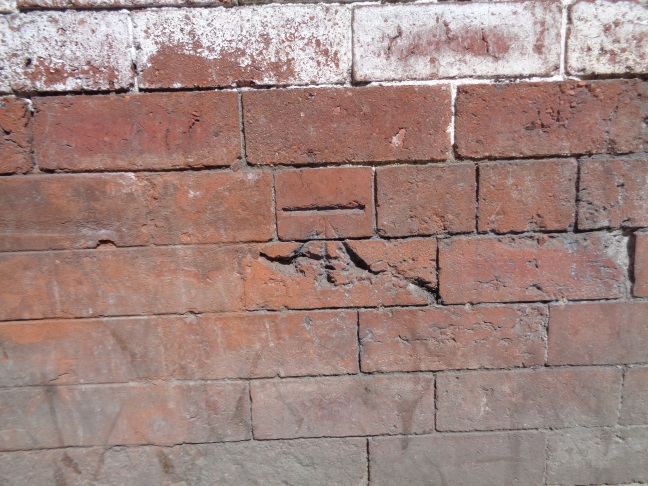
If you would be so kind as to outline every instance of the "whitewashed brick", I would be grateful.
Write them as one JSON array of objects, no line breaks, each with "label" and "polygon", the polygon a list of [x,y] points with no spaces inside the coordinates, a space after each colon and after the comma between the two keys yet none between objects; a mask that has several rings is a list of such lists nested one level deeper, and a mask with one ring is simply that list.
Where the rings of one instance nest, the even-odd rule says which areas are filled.
[{"label": "whitewashed brick", "polygon": [[572,74],[615,74],[648,72],[648,4],[632,1],[582,0],[573,5],[570,12],[571,23],[568,37],[567,62],[568,71]]},{"label": "whitewashed brick", "polygon": [[411,5],[380,5],[360,7],[355,10],[354,23],[354,79],[362,81],[387,80],[420,80],[453,77],[513,76],[548,75],[556,73],[559,67],[561,11],[558,2],[511,2]]},{"label": "whitewashed brick", "polygon": [[348,80],[351,62],[351,11],[345,6],[314,5],[275,5],[229,9],[176,9],[139,11],[133,14],[136,43],[141,48],[138,52],[139,82],[145,88],[192,87],[201,86],[298,84],[341,83]]},{"label": "whitewashed brick", "polygon": [[15,11],[16,7],[16,3],[15,0],[0,0],[0,13],[9,13]]}]

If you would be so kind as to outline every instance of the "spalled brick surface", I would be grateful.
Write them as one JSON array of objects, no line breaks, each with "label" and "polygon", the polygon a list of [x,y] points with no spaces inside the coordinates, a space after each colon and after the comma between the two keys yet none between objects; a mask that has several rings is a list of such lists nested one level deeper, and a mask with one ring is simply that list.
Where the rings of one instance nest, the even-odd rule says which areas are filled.
[{"label": "spalled brick surface", "polygon": [[277,212],[277,227],[279,238],[286,240],[316,239],[348,237],[367,237],[372,235],[374,206],[372,175],[372,168],[327,168],[316,170],[312,169],[278,172],[275,176],[275,185]]},{"label": "spalled brick surface", "polygon": [[560,52],[560,5],[556,2],[497,2],[489,3],[472,2],[467,3],[428,5],[382,5],[364,6],[356,9],[354,19],[354,78],[361,81],[386,80],[413,80],[455,77],[484,76],[516,76],[549,75],[558,72]]},{"label": "spalled brick surface", "polygon": [[15,390],[8,389],[0,390],[0,450],[102,445],[175,444],[186,442],[214,442],[250,439],[249,396],[248,385],[243,382],[224,383],[176,384],[163,385],[155,384],[63,387],[32,387]]},{"label": "spalled brick surface", "polygon": [[493,162],[479,165],[479,204],[478,221],[479,231],[491,231],[497,233],[554,230],[564,230],[574,226],[576,200],[575,187],[577,164],[572,158],[565,160],[547,160],[528,162]]},{"label": "spalled brick surface", "polygon": [[481,306],[468,310],[463,307],[443,307],[419,309],[393,309],[378,311],[360,311],[361,364],[364,372],[382,371],[413,371],[510,367],[539,365],[544,363],[544,328],[546,317],[545,307],[539,306],[517,306],[487,307]]},{"label": "spalled brick surface", "polygon": [[409,376],[377,376],[321,378],[305,381],[292,379],[265,381],[255,381],[251,383],[252,401],[256,406],[253,410],[254,432],[255,438],[264,439],[306,437],[428,433],[434,430],[434,379],[431,375]]},{"label": "spalled brick surface", "polygon": [[648,427],[635,428],[589,429],[574,429],[550,433],[547,439],[547,484],[557,485],[645,483],[648,479],[648,464],[646,460],[646,451],[648,447]]},{"label": "spalled brick surface", "polygon": [[190,444],[172,447],[124,447],[53,450],[26,452],[13,452],[0,455],[0,481],[6,485],[31,484],[63,484],[75,484],[91,483],[112,486],[118,486],[132,482],[143,485],[165,484],[185,481],[189,484],[256,484],[260,476],[268,484],[305,484],[321,486],[362,484],[367,472],[365,439],[306,439],[289,441],[245,442],[194,445]]},{"label": "spalled brick surface", "polygon": [[245,300],[248,309],[308,309],[312,308],[411,305],[426,305],[431,297],[430,291],[436,284],[436,242],[432,240],[371,240],[338,242],[334,241],[300,243],[271,243],[260,247],[258,256],[249,258],[244,262],[245,272]]},{"label": "spalled brick surface", "polygon": [[639,73],[648,71],[648,10],[643,2],[637,1],[613,2],[602,0],[579,0],[570,8],[571,24],[568,35],[567,68],[570,74],[610,74]]},{"label": "spalled brick surface", "polygon": [[437,429],[445,431],[489,430],[506,429],[554,428],[584,426],[588,427],[612,425],[616,422],[618,405],[620,401],[622,370],[614,368],[592,368],[546,369],[516,372],[501,371],[454,373],[444,373],[437,377],[438,404]]},{"label": "spalled brick surface", "polygon": [[441,297],[445,303],[538,301],[564,299],[596,299],[621,297],[624,292],[624,263],[619,258],[625,250],[626,238],[612,236],[605,233],[591,233],[579,235],[547,235],[467,238],[461,237],[439,241],[439,285]]},{"label": "spalled brick surface", "polygon": [[648,232],[636,233],[634,263],[634,274],[635,280],[633,288],[633,295],[640,297],[648,297]]},{"label": "spalled brick surface", "polygon": [[347,80],[351,57],[350,10],[338,5],[296,5],[287,7],[271,6],[251,7],[242,9],[196,10],[169,9],[165,10],[144,10],[133,13],[135,43],[139,46],[137,57],[139,85],[144,88],[198,87],[240,85],[342,83]]},{"label": "spalled brick surface", "polygon": [[114,8],[121,7],[125,8],[132,7],[144,7],[148,6],[152,7],[175,6],[231,6],[236,3],[232,0],[17,0],[18,6],[22,9],[42,8],[53,9],[86,8]]},{"label": "spalled brick surface", "polygon": [[594,303],[550,306],[549,337],[548,345],[549,353],[549,363],[553,365],[571,365],[639,363],[648,362],[648,302],[637,302],[633,303]]},{"label": "spalled brick surface", "polygon": [[241,157],[237,97],[235,93],[202,92],[184,93],[147,94],[111,96],[36,98],[35,103],[34,137],[36,161],[42,169],[71,171],[161,169],[220,166],[229,166]]},{"label": "spalled brick surface", "polygon": [[6,26],[4,72],[0,71],[0,85],[7,83],[16,91],[93,91],[127,89],[133,85],[131,46],[128,28],[128,13],[115,11],[95,12],[67,12],[36,12],[8,17]]},{"label": "spalled brick surface", "polygon": [[[245,92],[243,98],[248,162],[255,164],[280,164],[313,165],[328,162],[373,162],[403,160],[443,160],[450,154],[450,136],[447,131],[451,116],[451,94],[448,86],[394,86],[350,89],[300,89]],[[277,107],[281,107],[281,123],[276,123]]]},{"label": "spalled brick surface", "polygon": [[545,442],[543,434],[536,432],[513,432],[509,433],[458,435],[439,434],[435,435],[403,438],[377,438],[369,440],[369,448],[372,461],[370,472],[372,484],[385,486],[399,484],[419,485],[442,484],[450,482],[467,486],[537,484],[541,484],[544,471],[544,452]]},{"label": "spalled brick surface", "polygon": [[28,171],[32,168],[30,135],[28,129],[30,117],[29,109],[26,100],[15,98],[0,98],[0,174],[23,173]]},{"label": "spalled brick surface", "polygon": [[581,161],[580,166],[578,217],[578,228],[583,229],[592,229],[608,227],[635,227],[648,226],[648,158],[643,157],[636,159],[594,159]]},{"label": "spalled brick surface", "polygon": [[612,80],[608,81],[569,81],[558,83],[534,83],[469,85],[458,87],[456,107],[456,138],[457,150],[461,156],[479,158],[493,157],[540,156],[582,154],[639,152],[648,148],[648,128],[644,121],[648,113],[648,105],[645,101],[648,84],[637,80]]},{"label": "spalled brick surface", "polygon": [[648,367],[629,368],[626,372],[624,378],[622,407],[620,412],[619,423],[626,425],[648,425]]},{"label": "spalled brick surface", "polygon": [[377,224],[379,234],[387,236],[399,236],[470,232],[475,228],[475,199],[476,185],[474,164],[455,164],[441,166],[399,166],[380,168],[376,170]]}]

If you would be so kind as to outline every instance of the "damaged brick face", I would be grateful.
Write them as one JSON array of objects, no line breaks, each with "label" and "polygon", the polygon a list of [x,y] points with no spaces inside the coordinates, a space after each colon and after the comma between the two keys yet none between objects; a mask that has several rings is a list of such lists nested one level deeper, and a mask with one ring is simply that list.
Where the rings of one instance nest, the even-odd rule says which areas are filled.
[{"label": "damaged brick face", "polygon": [[227,485],[372,486],[386,485],[555,486],[648,484],[648,15],[644,0],[541,0],[438,2],[243,0],[0,0],[0,485]]}]

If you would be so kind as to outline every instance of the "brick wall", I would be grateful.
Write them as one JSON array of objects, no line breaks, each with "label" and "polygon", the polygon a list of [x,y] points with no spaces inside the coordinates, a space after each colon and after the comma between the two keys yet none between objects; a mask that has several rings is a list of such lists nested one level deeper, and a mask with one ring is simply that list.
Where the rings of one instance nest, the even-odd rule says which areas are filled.
[{"label": "brick wall", "polygon": [[0,0],[0,379],[0,485],[567,485],[648,483],[648,5],[639,1],[592,0],[407,3],[266,3],[255,0]]}]

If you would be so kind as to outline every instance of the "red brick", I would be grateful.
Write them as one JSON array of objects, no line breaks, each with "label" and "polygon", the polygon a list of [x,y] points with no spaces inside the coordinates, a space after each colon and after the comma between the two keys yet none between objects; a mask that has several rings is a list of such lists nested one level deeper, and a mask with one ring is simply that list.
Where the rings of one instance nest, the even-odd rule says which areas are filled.
[{"label": "red brick", "polygon": [[478,221],[479,231],[491,231],[496,233],[519,232],[543,230],[563,230],[572,228],[574,224],[576,204],[575,184],[577,171],[577,162],[573,159],[565,160],[549,160],[526,162],[496,162],[479,164],[479,202]]},{"label": "red brick", "polygon": [[[245,92],[243,98],[248,162],[255,164],[280,164],[313,165],[329,162],[368,162],[424,160],[445,160],[450,152],[450,137],[447,131],[451,117],[450,89],[446,86],[394,86],[387,87],[269,90]],[[281,113],[281,123],[277,123],[277,113]]]},{"label": "red brick", "polygon": [[476,186],[475,167],[471,164],[455,164],[442,166],[435,165],[423,166],[395,166],[376,169],[377,224],[379,233],[388,236],[397,236],[470,232],[475,229],[475,198]]},{"label": "red brick", "polygon": [[6,42],[6,55],[3,60],[10,87],[16,91],[91,91],[128,89],[132,87],[134,79],[131,41],[129,33],[129,13],[122,11],[82,12],[67,11],[63,12],[28,12],[7,17],[9,32]]},{"label": "red brick", "polygon": [[593,159],[581,161],[579,185],[578,224],[579,229],[592,229],[608,227],[635,227],[648,226],[648,192],[646,188],[648,184],[648,158],[644,157],[637,159]]},{"label": "red brick", "polygon": [[567,40],[567,69],[569,73],[577,75],[641,73],[648,71],[648,10],[643,2],[637,1],[612,2],[604,0],[580,0],[570,7],[570,23]]},{"label": "red brick", "polygon": [[561,8],[557,1],[539,2],[477,2],[406,5],[375,5],[358,7],[354,11],[354,78],[361,81],[434,79],[448,77],[486,77],[548,75],[557,74],[560,61],[560,40]]},{"label": "red brick", "polygon": [[0,390],[0,450],[78,446],[100,446],[150,444],[175,444],[187,442],[216,442],[250,439],[250,425],[248,384],[241,382],[222,383],[110,385],[93,385],[50,387],[34,387]]},{"label": "red brick", "polygon": [[337,312],[280,313],[262,314],[208,314],[176,321],[168,329],[167,347],[170,361],[175,364],[174,376],[179,379],[255,378],[259,377],[317,375],[356,373],[358,369],[357,352],[357,317],[354,311]]},{"label": "red brick", "polygon": [[326,168],[300,170],[280,171],[275,174],[275,185],[277,212],[277,224],[279,239],[312,239],[371,236],[373,232],[373,213],[374,215],[372,168]]},{"label": "red brick", "polygon": [[222,248],[204,245],[193,247],[159,247],[65,251],[61,252],[0,254],[0,320],[83,317],[195,312],[216,312],[241,310],[243,302],[242,261],[253,248],[236,246]]},{"label": "red brick", "polygon": [[635,233],[636,240],[635,247],[634,270],[634,275],[635,281],[633,287],[633,295],[637,297],[648,297],[648,232]]},{"label": "red brick", "polygon": [[369,451],[371,484],[390,486],[400,484],[414,485],[449,484],[447,479],[451,477],[451,484],[466,486],[533,484],[543,484],[545,439],[543,433],[533,432],[522,432],[473,434],[436,434],[428,436],[376,438],[369,440]]},{"label": "red brick", "polygon": [[648,83],[637,80],[610,80],[606,81],[569,81],[557,83],[529,83],[474,85],[459,86],[457,95],[456,108],[456,138],[457,150],[461,156],[474,158],[579,154],[638,152],[648,149],[648,129],[643,121],[648,114],[648,105],[643,101],[648,94]]},{"label": "red brick", "polygon": [[30,117],[28,105],[25,100],[16,98],[0,98],[0,174],[23,173],[28,171],[32,168],[30,135],[28,130]]},{"label": "red brick", "polygon": [[539,365],[544,363],[545,344],[544,340],[546,313],[544,306],[522,306],[475,307],[469,310],[464,307],[446,307],[411,309],[392,309],[360,312],[361,363],[363,372],[410,371],[423,371],[453,369],[496,368]]},{"label": "red brick", "polygon": [[548,347],[549,353],[549,363],[555,365],[570,365],[640,363],[648,361],[648,303],[638,302],[627,302],[623,303],[595,303],[560,305],[551,305],[550,312]]},{"label": "red brick", "polygon": [[109,96],[86,96],[39,98],[35,100],[34,134],[36,159],[41,169],[74,171],[165,169],[195,167],[229,166],[241,157],[237,97],[235,92],[180,92],[176,93],[155,93]]},{"label": "red brick", "polygon": [[0,324],[0,336],[4,357],[3,365],[0,369],[0,383],[4,386],[18,386],[46,384],[112,383],[143,379],[166,378],[167,370],[164,347],[165,343],[160,322],[163,318],[129,318],[125,319],[53,320]]},{"label": "red brick", "polygon": [[55,9],[92,8],[142,7],[147,6],[153,7],[172,6],[216,6],[221,5],[226,6],[230,6],[234,4],[232,0],[16,0],[20,9],[32,9],[36,8]]},{"label": "red brick", "polygon": [[622,405],[620,414],[619,423],[626,425],[648,425],[648,367],[638,367],[627,370],[624,377],[623,394]]},{"label": "red brick", "polygon": [[339,242],[335,241],[298,243],[273,243],[262,246],[258,255],[249,257],[245,263],[245,283],[246,303],[247,309],[307,309],[311,308],[410,305],[426,305],[429,301],[436,282],[436,240],[408,240],[371,240]]},{"label": "red brick", "polygon": [[102,240],[108,240],[118,246],[129,246],[146,244],[149,239],[146,226],[148,222],[146,186],[131,174],[118,174],[112,175],[99,174],[95,175],[37,175],[21,178],[0,178],[0,207],[4,208],[0,215],[0,251],[82,248],[95,248]]},{"label": "red brick", "polygon": [[550,433],[547,437],[547,484],[562,485],[571,485],[608,484],[634,486],[638,483],[645,484],[648,480],[648,461],[646,461],[646,452],[648,448],[648,427],[616,427],[614,428],[572,429]]},{"label": "red brick", "polygon": [[151,185],[152,239],[155,243],[164,245],[173,244],[212,243],[258,241],[268,241],[274,237],[274,217],[273,212],[270,174],[257,172],[234,173],[222,172],[209,173],[205,172],[193,173],[184,172],[147,176],[147,180]]},{"label": "red brick", "polygon": [[365,376],[318,378],[307,380],[292,379],[251,381],[253,427],[255,438],[263,439],[332,436],[354,436],[392,434],[428,433],[434,430],[434,377],[429,375],[386,376]]},{"label": "red brick", "polygon": [[553,369],[452,373],[445,373],[438,376],[437,389],[437,429],[452,431],[569,427],[613,425],[616,421],[621,389],[621,370],[616,368],[570,368],[566,369]]},{"label": "red brick", "polygon": [[624,261],[626,238],[600,233],[500,237],[463,237],[439,241],[440,293],[444,303],[536,301],[566,299],[595,299],[621,297],[625,292]]},{"label": "red brick", "polygon": [[339,5],[297,5],[293,6],[265,6],[240,9],[194,9],[190,10],[168,9],[140,10],[132,13],[135,41],[138,46],[137,59],[140,86],[146,88],[207,87],[211,86],[339,83],[348,82],[351,62],[351,10]]}]

